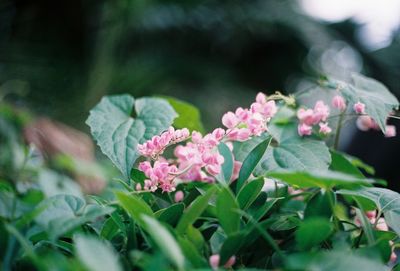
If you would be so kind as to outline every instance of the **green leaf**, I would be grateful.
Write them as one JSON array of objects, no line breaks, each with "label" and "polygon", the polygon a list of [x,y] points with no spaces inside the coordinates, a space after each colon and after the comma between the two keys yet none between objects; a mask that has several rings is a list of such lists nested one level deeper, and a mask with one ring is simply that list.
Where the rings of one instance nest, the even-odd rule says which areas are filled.
[{"label": "green leaf", "polygon": [[300,171],[278,170],[280,171],[271,172],[267,174],[270,177],[278,179],[291,185],[295,185],[301,188],[320,187],[321,188],[328,189],[333,187],[337,187],[353,189],[357,188],[361,186],[371,186],[371,184],[375,182],[374,180],[365,178],[360,178],[355,176],[333,171],[326,170],[324,171],[310,171],[308,172]]},{"label": "green leaf", "polygon": [[365,112],[375,120],[383,132],[385,132],[386,120],[390,113],[399,106],[399,102],[395,96],[381,83],[371,78],[366,77],[360,74],[352,74],[352,84],[348,84],[341,82],[337,82],[333,81],[329,82],[332,87],[337,87],[339,84],[341,92],[345,98],[349,101],[351,106],[358,102],[361,102],[365,104]]},{"label": "green leaf", "polygon": [[221,170],[222,179],[226,182],[224,183],[229,183],[231,179],[233,173],[234,163],[233,157],[232,153],[228,147],[225,143],[221,142],[218,146],[218,150],[220,154],[224,157],[224,162],[222,165],[222,172]]},{"label": "green leaf", "polygon": [[251,181],[240,190],[237,197],[237,200],[241,209],[247,209],[256,199],[260,193],[264,185],[264,177],[261,177]]},{"label": "green leaf", "polygon": [[187,128],[191,131],[198,131],[202,133],[204,132],[204,128],[201,119],[200,111],[193,105],[184,101],[171,97],[165,96],[161,96],[161,98],[166,99],[176,112],[177,112],[178,116],[174,121],[173,126],[180,129],[183,128]]},{"label": "green leaf", "polygon": [[118,259],[119,257],[112,247],[109,243],[104,242],[99,239],[90,236],[78,235],[74,237],[76,252],[77,256],[87,269],[91,271],[121,271],[123,270]]},{"label": "green leaf", "polygon": [[349,250],[343,250],[339,251],[326,251],[314,253],[301,253],[289,255],[286,258],[286,268],[290,270],[324,271],[341,271],[345,270],[382,271],[389,271],[390,267],[387,266],[379,261],[369,257],[358,255],[353,251]]},{"label": "green leaf", "polygon": [[234,196],[228,187],[224,187],[220,193],[218,194],[216,203],[217,215],[218,219],[221,226],[224,230],[227,235],[230,235],[238,231],[240,226],[240,215],[237,211],[239,210],[239,206]]},{"label": "green leaf", "polygon": [[[92,109],[86,123],[90,126],[92,135],[100,147],[102,152],[111,160],[127,179],[129,178],[131,169],[134,163],[139,156],[137,149],[137,144],[142,143],[155,135],[159,134],[170,126],[177,115],[168,102],[159,98],[143,98],[135,100],[129,95],[115,95],[105,97]],[[134,113],[135,118],[131,117]]]},{"label": "green leaf", "polygon": [[359,169],[355,166],[342,154],[336,151],[332,150],[330,150],[332,161],[330,167],[331,170],[348,174],[353,175],[359,177],[364,177],[364,176]]},{"label": "green leaf", "polygon": [[336,192],[344,195],[351,195],[357,197],[355,198],[361,197],[369,200],[373,202],[376,206],[384,215],[386,223],[400,236],[400,194],[391,190],[383,188],[371,187],[364,187],[357,190],[352,191],[348,190],[341,190]]},{"label": "green leaf", "polygon": [[243,232],[237,232],[237,233],[230,235],[224,242],[221,248],[220,253],[220,264],[224,264],[228,261],[230,257],[235,255],[240,249],[244,242],[244,241],[246,234]]},{"label": "green leaf", "polygon": [[184,234],[188,227],[194,223],[197,219],[204,211],[206,209],[210,199],[215,194],[217,187],[218,186],[213,186],[203,195],[202,196],[198,196],[184,212],[180,219],[176,228],[177,232],[180,234]]},{"label": "green leaf", "polygon": [[332,198],[335,196],[332,191],[327,191],[323,192],[321,191],[315,195],[308,201],[307,206],[304,212],[304,216],[305,218],[318,217],[324,217],[329,219],[332,215],[332,210],[329,197],[331,196]]},{"label": "green leaf", "polygon": [[146,215],[149,216],[154,217],[153,211],[152,210],[146,202],[138,196],[136,195],[127,194],[120,192],[116,192],[116,196],[120,204],[127,213],[141,226],[143,226],[142,215]]},{"label": "green leaf", "polygon": [[192,242],[182,237],[178,236],[178,242],[183,251],[184,254],[187,260],[191,263],[194,268],[203,268],[208,266],[208,264],[204,258],[198,251]]},{"label": "green leaf", "polygon": [[268,149],[261,162],[259,167],[256,171],[256,175],[261,175],[267,172],[279,169],[301,170],[324,170],[328,168],[331,161],[329,150],[323,141],[320,141],[312,139],[295,137],[291,137],[282,141],[276,146]]},{"label": "green leaf", "polygon": [[305,220],[301,223],[295,235],[296,242],[298,247],[302,250],[310,249],[312,247],[319,244],[323,241],[327,239],[330,235],[332,233],[333,227],[331,223],[327,218],[319,217],[313,217]]},{"label": "green leaf", "polygon": [[260,143],[254,148],[251,151],[247,156],[243,162],[242,166],[240,170],[239,175],[237,182],[236,190],[239,191],[245,182],[250,176],[251,175],[265,153],[272,139],[272,137],[268,137],[268,138]]},{"label": "green leaf", "polygon": [[141,219],[144,223],[144,229],[148,232],[152,239],[156,244],[161,251],[166,257],[168,259],[180,270],[184,270],[185,259],[182,252],[180,247],[175,239],[167,229],[154,218],[146,215],[141,215]]}]

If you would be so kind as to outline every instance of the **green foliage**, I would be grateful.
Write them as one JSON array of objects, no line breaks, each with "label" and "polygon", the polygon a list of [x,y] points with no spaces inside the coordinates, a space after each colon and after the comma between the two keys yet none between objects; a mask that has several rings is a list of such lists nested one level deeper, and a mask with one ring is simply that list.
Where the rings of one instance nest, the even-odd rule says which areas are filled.
[{"label": "green foliage", "polygon": [[[221,268],[234,256],[233,270],[389,270],[388,262],[393,248],[399,245],[400,227],[400,194],[387,189],[371,187],[379,181],[364,176],[362,172],[373,173],[372,169],[359,160],[329,148],[329,139],[315,135],[307,138],[299,137],[294,123],[295,111],[282,103],[276,119],[269,123],[268,131],[243,142],[229,142],[228,135],[213,145],[215,139],[208,135],[208,142],[194,143],[202,147],[212,146],[211,154],[222,155],[209,158],[214,162],[219,159],[221,168],[213,174],[206,169],[193,182],[184,178],[197,164],[176,168],[166,174],[174,181],[169,193],[159,190],[153,191],[144,185],[162,177],[165,171],[141,172],[134,164],[138,157],[137,145],[164,131],[172,124],[179,128],[189,125],[191,129],[201,129],[198,111],[186,103],[168,98],[169,103],[159,98],[147,98],[135,99],[127,95],[105,97],[91,112],[88,123],[99,146],[126,178],[126,182],[112,177],[102,195],[88,196],[68,185],[73,182],[64,175],[43,165],[34,171],[29,150],[22,145],[17,148],[22,157],[11,164],[21,172],[6,175],[0,182],[0,252],[3,270],[22,269],[57,270],[210,270],[209,258],[214,254],[219,254]],[[358,87],[365,92],[370,86],[370,80],[357,78]],[[232,179],[235,161],[243,162],[237,180]],[[379,228],[383,216],[390,229]],[[377,216],[371,219],[369,211],[377,208]],[[383,95],[381,103],[395,102]],[[374,113],[379,115],[387,112],[387,108]],[[165,150],[164,157],[169,160],[169,152]],[[21,186],[33,180],[32,186]],[[201,164],[209,157],[200,157]],[[59,187],[60,182],[68,186]],[[372,103],[372,98],[368,96],[367,100]]]},{"label": "green foliage", "polygon": [[173,126],[179,129],[183,128],[187,128],[191,131],[198,131],[202,133],[204,132],[204,128],[201,119],[201,115],[199,109],[187,102],[172,97],[160,96],[168,101],[178,115],[178,116],[174,121]]}]

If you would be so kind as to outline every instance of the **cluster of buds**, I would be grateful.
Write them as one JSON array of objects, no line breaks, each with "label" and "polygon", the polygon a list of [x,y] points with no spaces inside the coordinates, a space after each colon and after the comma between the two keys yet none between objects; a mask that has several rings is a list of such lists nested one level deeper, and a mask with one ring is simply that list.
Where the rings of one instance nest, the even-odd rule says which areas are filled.
[{"label": "cluster of buds", "polygon": [[329,106],[322,101],[317,101],[313,109],[308,109],[300,108],[297,113],[297,116],[299,120],[298,131],[299,135],[302,136],[311,135],[312,133],[313,126],[319,124],[319,132],[323,134],[329,134],[332,130],[328,125],[328,123],[326,122],[330,112]]}]

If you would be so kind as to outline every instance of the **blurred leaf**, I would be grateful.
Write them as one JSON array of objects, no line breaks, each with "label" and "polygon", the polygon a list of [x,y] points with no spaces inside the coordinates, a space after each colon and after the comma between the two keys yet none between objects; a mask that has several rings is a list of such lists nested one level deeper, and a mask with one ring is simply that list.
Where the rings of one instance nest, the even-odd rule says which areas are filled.
[{"label": "blurred leaf", "polygon": [[369,200],[373,202],[376,206],[384,215],[386,223],[400,236],[400,194],[391,190],[383,188],[371,187],[364,187],[357,190],[352,191],[348,190],[341,190],[336,192],[343,195],[351,195],[356,197],[361,197]]},{"label": "blurred leaf", "polygon": [[[173,109],[166,101],[159,98],[143,98],[135,100],[129,95],[115,95],[105,97],[92,109],[86,122],[90,127],[93,136],[103,153],[107,155],[127,179],[129,178],[132,166],[139,156],[137,149],[137,144],[142,143],[165,130],[170,126],[177,115]],[[131,117],[135,113],[135,118]]]},{"label": "blurred leaf", "polygon": [[355,177],[355,176],[333,171],[326,170],[324,171],[307,171],[309,172],[299,171],[280,170],[273,172],[267,173],[268,176],[274,178],[278,179],[291,185],[297,186],[301,188],[318,187],[328,189],[326,188],[339,187],[344,188],[353,189],[357,188],[361,186],[371,186],[375,181],[371,179]]},{"label": "blurred leaf", "polygon": [[319,217],[313,217],[307,219],[302,222],[296,232],[295,238],[297,243],[297,245],[300,249],[305,250],[309,249],[314,246],[319,244],[323,241],[327,239],[330,235],[332,233],[333,227],[331,223],[327,218]]},{"label": "blurred leaf", "polygon": [[181,249],[175,239],[167,229],[163,226],[154,218],[143,214],[141,217],[144,223],[144,229],[148,232],[152,239],[157,245],[162,252],[166,257],[168,259],[180,270],[184,270],[185,259]]},{"label": "blurred leaf", "polygon": [[244,242],[245,237],[245,233],[241,232],[238,232],[231,235],[226,239],[222,245],[220,252],[220,263],[223,264],[227,262],[230,257],[235,255],[240,249],[242,245]]},{"label": "blurred leaf", "polygon": [[172,97],[164,96],[160,97],[168,101],[178,115],[178,116],[174,121],[173,126],[178,129],[187,128],[191,131],[198,131],[204,134],[204,128],[201,119],[200,111],[193,105],[187,102]]},{"label": "blurred leaf", "polygon": [[206,209],[210,199],[215,193],[217,189],[217,187],[215,186],[210,187],[205,194],[197,197],[191,204],[183,213],[183,214],[180,219],[176,228],[176,231],[180,234],[184,234],[188,227],[193,224],[204,211]]},{"label": "blurred leaf", "polygon": [[328,251],[313,253],[303,253],[293,254],[286,257],[286,269],[293,270],[322,271],[341,271],[345,270],[382,271],[390,271],[389,267],[379,261],[367,257],[361,256],[350,250],[345,250],[341,251]]},{"label": "blurred leaf", "polygon": [[371,175],[374,175],[375,173],[375,169],[371,166],[367,164],[358,158],[347,154],[341,154],[344,156],[355,166],[363,170],[367,173]]},{"label": "blurred leaf", "polygon": [[114,211],[114,208],[110,207],[94,205],[92,204],[88,205],[81,199],[71,195],[56,195],[41,202],[36,208],[41,209],[43,205],[47,207],[35,218],[36,223],[42,227],[53,240],[62,235],[65,234],[79,226],[92,221],[99,217],[109,214]]},{"label": "blurred leaf", "polygon": [[145,215],[153,217],[154,215],[152,210],[146,202],[138,196],[137,195],[127,194],[120,192],[116,192],[116,196],[120,204],[123,208],[135,221],[137,223],[141,226],[143,226],[142,214],[143,215]]},{"label": "blurred leaf", "polygon": [[158,217],[158,220],[161,222],[167,223],[174,227],[177,223],[182,215],[184,210],[184,204],[180,203],[175,203],[177,204],[174,204],[165,209],[163,209],[160,213]]},{"label": "blurred leaf", "polygon": [[233,173],[234,163],[233,156],[231,151],[225,143],[221,142],[220,144],[219,142],[218,149],[219,153],[224,157],[224,162],[222,165],[221,177],[225,182],[226,183],[230,183],[231,178]]},{"label": "blurred leaf", "polygon": [[76,235],[74,238],[75,246],[76,250],[76,254],[79,259],[85,266],[88,270],[93,271],[121,271],[123,270],[118,259],[119,259],[119,256],[109,244],[103,241],[92,236]]},{"label": "blurred leaf", "polygon": [[264,177],[261,177],[251,181],[242,188],[239,192],[237,198],[238,203],[241,209],[247,209],[256,199],[260,193],[264,185]]},{"label": "blurred leaf", "polygon": [[240,226],[240,214],[238,213],[239,207],[234,196],[228,187],[224,187],[221,192],[217,196],[217,200],[216,204],[217,212],[217,216],[219,220],[219,223],[225,232],[228,236],[238,231]]},{"label": "blurred leaf", "polygon": [[332,215],[332,210],[329,197],[331,196],[333,200],[335,196],[332,191],[327,191],[323,192],[321,191],[315,195],[307,202],[307,206],[304,212],[304,218],[319,217],[330,218]]},{"label": "blurred leaf", "polygon": [[208,266],[207,262],[204,258],[198,251],[194,245],[188,240],[182,237],[178,237],[178,241],[181,248],[187,260],[191,263],[194,268],[204,268]]},{"label": "blurred leaf", "polygon": [[330,166],[330,170],[331,170],[348,174],[353,175],[359,177],[364,177],[364,176],[357,167],[352,164],[344,155],[336,151],[332,150],[330,150],[332,161]]},{"label": "blurred leaf", "polygon": [[245,182],[250,176],[251,175],[265,153],[272,140],[272,137],[269,137],[263,141],[256,146],[251,151],[244,160],[242,166],[240,170],[239,175],[236,186],[236,191],[240,191],[241,188]]}]

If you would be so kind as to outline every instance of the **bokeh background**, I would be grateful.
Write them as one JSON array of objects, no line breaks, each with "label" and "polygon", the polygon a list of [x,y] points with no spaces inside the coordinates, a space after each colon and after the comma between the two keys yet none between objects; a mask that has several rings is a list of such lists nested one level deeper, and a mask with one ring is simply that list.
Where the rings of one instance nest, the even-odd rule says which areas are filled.
[{"label": "bokeh background", "polygon": [[[6,100],[39,116],[47,116],[88,133],[84,123],[90,109],[106,94],[119,93],[130,93],[135,97],[149,95],[169,95],[189,102],[200,108],[206,129],[218,126],[223,113],[236,107],[248,105],[259,90],[269,93],[279,90],[288,93],[307,88],[312,80],[324,73],[346,81],[352,72],[359,72],[382,81],[396,96],[400,97],[400,0],[318,0],[206,1],[154,0],[150,1],[130,0],[72,0],[66,1],[38,0],[0,0],[0,92]],[[391,188],[400,191],[400,137],[386,139],[377,132],[360,133],[349,124],[341,144],[341,149],[359,157],[376,168],[378,176],[388,180]],[[400,122],[394,122],[400,131]]]}]

